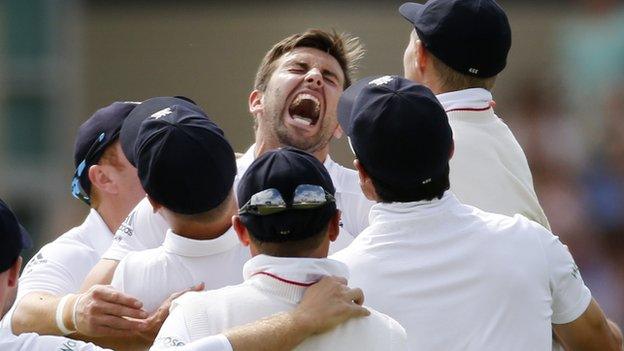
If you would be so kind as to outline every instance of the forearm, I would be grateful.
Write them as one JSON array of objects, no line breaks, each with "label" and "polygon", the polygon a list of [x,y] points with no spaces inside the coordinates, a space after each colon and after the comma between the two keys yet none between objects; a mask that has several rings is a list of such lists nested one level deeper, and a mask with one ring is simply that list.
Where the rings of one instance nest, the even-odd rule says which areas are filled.
[{"label": "forearm", "polygon": [[89,290],[92,286],[97,285],[107,285],[111,283],[114,273],[119,261],[115,260],[105,259],[101,259],[91,270],[87,276],[84,280],[80,290],[81,292],[85,292]]},{"label": "forearm", "polygon": [[[34,332],[43,335],[63,335],[56,322],[56,311],[62,296],[57,296],[49,293],[41,292],[32,292],[21,298],[12,316],[11,324],[14,334],[19,334],[27,332]],[[72,316],[72,308],[78,295],[71,295],[67,300],[63,310],[62,317],[66,327],[73,329]]]},{"label": "forearm", "polygon": [[293,349],[309,336],[313,335],[315,331],[312,325],[304,318],[299,314],[295,312],[289,313],[281,313],[264,319],[254,323],[228,330],[224,334],[228,339],[234,351],[246,351],[250,350],[263,351],[285,351]]}]

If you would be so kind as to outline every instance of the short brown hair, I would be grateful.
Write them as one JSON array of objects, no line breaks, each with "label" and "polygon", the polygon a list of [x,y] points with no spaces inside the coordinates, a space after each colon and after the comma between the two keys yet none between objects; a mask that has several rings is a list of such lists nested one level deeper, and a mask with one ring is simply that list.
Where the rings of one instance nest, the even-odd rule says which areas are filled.
[{"label": "short brown hair", "polygon": [[351,85],[352,76],[357,67],[358,62],[363,56],[364,50],[358,38],[344,33],[338,33],[335,31],[328,32],[318,29],[309,29],[302,33],[292,35],[282,40],[273,46],[265,55],[258,69],[254,84],[254,89],[262,91],[265,91],[267,83],[275,69],[274,63],[285,54],[296,48],[303,47],[314,48],[326,52],[335,58],[341,67],[344,73],[345,79],[343,88],[345,89]]},{"label": "short brown hair", "polygon": [[496,78],[496,76],[484,78],[475,77],[458,72],[443,62],[430,52],[429,53],[434,68],[438,74],[440,87],[444,92],[461,90],[471,88],[483,88],[489,90],[493,88]]}]

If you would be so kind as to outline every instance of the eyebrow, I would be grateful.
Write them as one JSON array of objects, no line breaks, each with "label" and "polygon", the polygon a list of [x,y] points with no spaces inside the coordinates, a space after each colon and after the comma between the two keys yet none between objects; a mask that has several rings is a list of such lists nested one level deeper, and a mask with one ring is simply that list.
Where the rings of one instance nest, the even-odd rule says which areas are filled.
[{"label": "eyebrow", "polygon": [[[307,70],[310,68],[310,65],[305,62],[297,60],[291,59],[285,62],[286,66],[290,65],[294,65]],[[327,69],[323,69],[321,72],[322,75],[326,77],[331,77],[335,79],[340,83],[340,79],[337,73]]]}]

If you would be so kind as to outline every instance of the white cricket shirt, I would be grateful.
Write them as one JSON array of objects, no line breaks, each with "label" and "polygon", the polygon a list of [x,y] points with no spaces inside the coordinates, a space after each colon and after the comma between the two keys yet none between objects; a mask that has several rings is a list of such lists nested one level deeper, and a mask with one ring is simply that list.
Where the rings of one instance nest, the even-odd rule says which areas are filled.
[{"label": "white cricket shirt", "polygon": [[448,190],[440,200],[404,203],[377,204],[372,207],[370,218],[371,226],[359,235],[349,247],[332,257],[346,263],[351,272],[350,284],[362,288],[365,293],[367,304],[394,318],[405,327],[412,350],[536,351],[551,349],[551,323],[561,324],[573,321],[585,311],[591,300],[591,293],[584,284],[574,260],[566,247],[544,227],[519,215],[511,217],[485,212],[462,203]]},{"label": "white cricket shirt", "polygon": [[[212,291],[186,294],[173,302],[169,316],[163,325],[156,340],[170,338],[186,343],[220,332],[229,328],[249,323],[277,313],[294,309],[301,299],[307,288],[325,275],[348,276],[348,270],[342,263],[328,259],[296,258],[282,258],[259,255],[246,262],[244,269],[245,283]],[[407,350],[407,342],[404,329],[392,318],[371,309],[370,317],[352,319],[326,333],[308,338],[294,350],[389,350]],[[157,342],[152,351],[161,350]]]},{"label": "white cricket shirt", "polygon": [[215,289],[230,285],[238,284],[243,281],[242,270],[243,265],[250,257],[249,249],[240,243],[234,229],[231,228],[219,237],[211,240],[194,240],[177,235],[168,229],[163,244],[159,248],[129,253],[120,263],[116,269],[111,285],[116,289],[132,296],[143,302],[143,309],[149,312],[155,311],[171,294],[182,291],[201,282],[205,283],[206,289]]},{"label": "white cricket shirt", "polygon": [[[373,202],[365,198],[359,186],[359,179],[356,171],[344,167],[334,162],[328,155],[324,164],[330,175],[336,191],[335,195],[337,208],[341,211],[341,227],[337,240],[330,245],[330,253],[336,252],[345,247],[363,230],[368,226],[368,214]],[[102,257],[113,260],[121,260],[128,252],[149,249],[160,246],[169,227],[167,223],[161,215],[154,213],[153,208],[146,197],[137,205],[117,231],[112,245]],[[237,175],[234,182],[234,190],[236,191],[241,177],[255,159],[255,144],[248,149],[244,155],[237,160]]]},{"label": "white cricket shirt", "polygon": [[2,321],[2,327],[10,328],[10,322],[14,310],[22,297],[32,292],[45,292],[58,296],[62,296],[79,291],[83,281],[92,268],[100,259],[103,253],[110,247],[114,236],[96,210],[91,209],[84,222],[79,226],[71,229],[52,242],[47,244],[29,261],[20,277],[16,302]]},{"label": "white cricket shirt", "polygon": [[0,328],[0,350],[5,351],[113,351],[111,350],[102,348],[93,344],[58,336],[43,336],[33,333],[23,333],[18,336],[14,335],[6,328]]},{"label": "white cricket shirt", "polygon": [[492,94],[481,87],[451,92],[436,95],[447,113],[455,144],[454,154],[450,162],[450,179],[451,189],[462,203],[477,207],[485,211],[508,215],[520,214],[549,228],[549,223],[540,205],[534,189],[532,177],[525,154],[509,128],[495,113],[491,106]]}]

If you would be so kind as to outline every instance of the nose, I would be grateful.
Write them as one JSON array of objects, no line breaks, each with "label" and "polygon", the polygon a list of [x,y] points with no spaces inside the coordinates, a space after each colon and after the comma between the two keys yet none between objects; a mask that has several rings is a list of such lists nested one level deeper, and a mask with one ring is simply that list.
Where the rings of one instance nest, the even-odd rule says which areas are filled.
[{"label": "nose", "polygon": [[318,68],[314,68],[310,70],[309,70],[305,78],[306,83],[316,87],[321,87],[323,84],[323,79],[322,74]]}]

